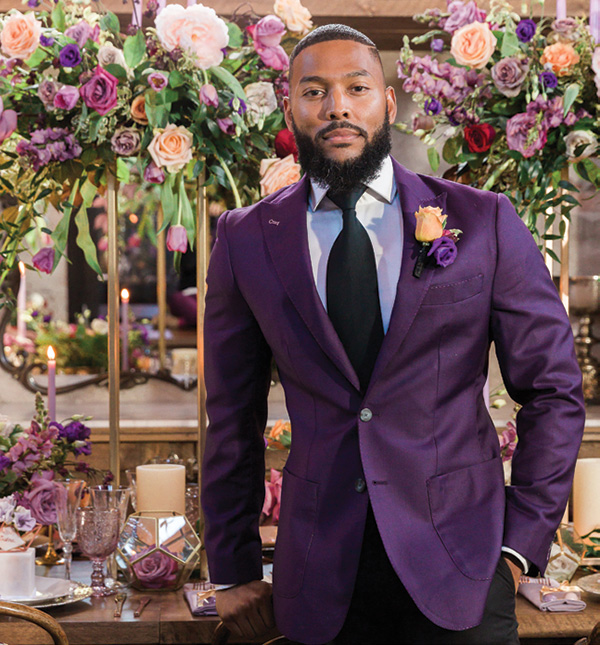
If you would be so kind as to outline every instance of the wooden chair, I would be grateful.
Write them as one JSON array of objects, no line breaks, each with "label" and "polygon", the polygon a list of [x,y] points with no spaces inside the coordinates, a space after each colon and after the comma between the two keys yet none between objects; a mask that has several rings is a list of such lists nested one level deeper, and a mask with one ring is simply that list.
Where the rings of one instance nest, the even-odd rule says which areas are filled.
[{"label": "wooden chair", "polygon": [[47,632],[51,637],[55,645],[69,645],[67,637],[64,631],[58,622],[51,616],[35,608],[19,604],[6,602],[0,602],[0,615],[12,617],[20,619],[36,624]]},{"label": "wooden chair", "polygon": [[[230,634],[229,630],[225,626],[222,620],[218,625],[213,634],[213,638],[210,645],[226,645],[228,641]],[[279,636],[264,643],[263,645],[286,645],[291,642],[284,636]]]}]

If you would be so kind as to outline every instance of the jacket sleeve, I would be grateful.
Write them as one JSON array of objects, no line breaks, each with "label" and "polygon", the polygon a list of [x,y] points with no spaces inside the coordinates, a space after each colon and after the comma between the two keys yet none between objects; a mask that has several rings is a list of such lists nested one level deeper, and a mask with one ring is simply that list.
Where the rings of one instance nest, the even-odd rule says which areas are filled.
[{"label": "jacket sleeve", "polygon": [[270,350],[254,316],[238,287],[232,267],[226,229],[229,212],[219,219],[216,241],[211,255],[207,278],[207,288],[204,327],[204,369],[207,392],[207,413],[209,421],[201,478],[201,501],[205,516],[205,543],[212,582],[219,584],[239,584],[262,578],[261,542],[258,529],[258,522],[264,499],[264,433],[267,417],[267,399],[270,382]]},{"label": "jacket sleeve", "polygon": [[517,415],[518,444],[513,458],[511,485],[506,488],[506,508],[503,544],[526,557],[542,574],[548,562],[550,546],[568,500],[576,461],[585,423],[581,373],[575,356],[573,336],[568,317],[547,268],[530,232],[520,219],[506,196],[499,194],[497,205],[497,261],[493,287],[491,319],[491,334],[506,388],[511,398],[522,406]]}]

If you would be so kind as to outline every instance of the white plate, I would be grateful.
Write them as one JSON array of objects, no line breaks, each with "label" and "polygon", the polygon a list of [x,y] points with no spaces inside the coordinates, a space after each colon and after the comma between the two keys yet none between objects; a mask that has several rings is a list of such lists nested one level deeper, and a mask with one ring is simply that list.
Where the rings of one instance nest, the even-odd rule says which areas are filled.
[{"label": "white plate", "polygon": [[593,574],[582,577],[575,582],[575,583],[585,591],[592,594],[596,595],[600,595],[600,574]]},{"label": "white plate", "polygon": [[0,597],[1,601],[17,602],[22,604],[31,605],[48,602],[71,594],[74,590],[80,586],[79,583],[62,579],[35,576],[35,581],[36,591],[35,595],[28,597],[6,596]]}]

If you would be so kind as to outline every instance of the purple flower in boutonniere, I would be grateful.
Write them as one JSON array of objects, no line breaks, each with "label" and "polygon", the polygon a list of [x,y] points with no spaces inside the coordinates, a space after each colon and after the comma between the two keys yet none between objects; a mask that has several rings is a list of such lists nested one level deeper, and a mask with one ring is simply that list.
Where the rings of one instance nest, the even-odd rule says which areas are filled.
[{"label": "purple flower in boutonniere", "polygon": [[421,208],[414,214],[417,221],[415,237],[422,245],[413,272],[414,277],[420,278],[423,269],[428,258],[434,258],[438,266],[447,267],[455,261],[457,254],[456,243],[462,231],[454,229],[445,230],[447,218],[440,207],[426,206]]}]

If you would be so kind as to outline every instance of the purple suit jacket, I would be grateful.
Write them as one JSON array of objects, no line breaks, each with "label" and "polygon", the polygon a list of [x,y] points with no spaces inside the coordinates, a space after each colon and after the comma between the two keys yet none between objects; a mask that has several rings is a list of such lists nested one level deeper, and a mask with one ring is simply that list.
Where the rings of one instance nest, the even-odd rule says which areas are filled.
[{"label": "purple suit jacket", "polygon": [[[351,599],[369,498],[391,564],[421,611],[436,624],[459,631],[478,624],[503,543],[525,556],[543,572],[553,536],[566,504],[584,425],[581,379],[570,324],[536,243],[506,197],[411,172],[394,162],[395,174],[403,211],[404,243],[402,266],[391,321],[366,394],[361,397],[358,380],[317,294],[308,251],[306,216],[309,183],[306,178],[253,206],[222,215],[208,273],[205,327],[205,369],[209,429],[202,475],[202,502],[206,518],[205,540],[212,580],[217,583],[242,583],[262,577],[258,520],[264,497],[264,441],[271,352],[278,366],[292,425],[293,443],[284,473],[280,523],[275,555],[273,595],[277,626],[288,638],[309,644],[332,640],[342,626]],[[492,340],[509,394],[523,406],[517,417],[519,443],[512,463],[512,486],[505,488],[497,434],[482,397]],[[412,274],[419,246],[415,239],[415,211],[422,205],[439,206],[448,216],[447,227],[462,229],[456,262],[447,267],[427,266],[418,280]],[[359,479],[365,479],[368,489],[360,493]]]}]

